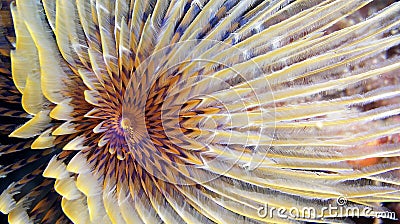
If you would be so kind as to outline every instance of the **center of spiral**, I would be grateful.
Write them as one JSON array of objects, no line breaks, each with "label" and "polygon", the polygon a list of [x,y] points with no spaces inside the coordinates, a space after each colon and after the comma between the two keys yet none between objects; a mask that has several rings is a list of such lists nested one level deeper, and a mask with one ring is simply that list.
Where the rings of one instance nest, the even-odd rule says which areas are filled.
[{"label": "center of spiral", "polygon": [[128,131],[129,127],[131,127],[131,123],[130,119],[126,118],[122,118],[120,124],[122,129],[126,131],[127,129]]}]

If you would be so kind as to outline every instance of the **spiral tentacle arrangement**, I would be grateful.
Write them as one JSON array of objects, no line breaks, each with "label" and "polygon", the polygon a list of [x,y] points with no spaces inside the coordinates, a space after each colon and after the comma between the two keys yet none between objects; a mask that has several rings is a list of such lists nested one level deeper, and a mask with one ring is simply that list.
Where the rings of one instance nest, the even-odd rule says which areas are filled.
[{"label": "spiral tentacle arrangement", "polygon": [[[351,222],[347,214],[340,213],[334,216],[323,209],[339,203],[359,209],[372,208],[374,212],[386,211],[380,203],[400,201],[400,120],[400,58],[399,47],[400,2],[364,0],[264,0],[78,0],[74,1],[52,0],[2,0],[0,24],[2,31],[0,42],[0,174],[1,180],[0,211],[8,216],[9,223],[256,223]],[[260,216],[260,208],[266,206],[286,209],[285,218],[272,209],[267,216]],[[307,214],[302,208],[315,208],[316,215]],[[294,208],[299,212],[296,217],[288,213]]]}]

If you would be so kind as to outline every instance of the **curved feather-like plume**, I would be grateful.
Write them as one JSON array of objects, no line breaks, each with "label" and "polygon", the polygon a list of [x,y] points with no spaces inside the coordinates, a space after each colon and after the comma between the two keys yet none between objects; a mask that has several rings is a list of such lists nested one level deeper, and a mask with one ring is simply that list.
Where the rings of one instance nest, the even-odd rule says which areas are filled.
[{"label": "curved feather-like plume", "polygon": [[[74,1],[52,0],[2,0],[0,20],[3,34],[0,40],[0,101],[1,122],[0,129],[0,175],[3,179],[0,197],[0,212],[7,214],[9,223],[302,223],[307,221],[338,223],[351,221],[343,211],[332,215],[325,208],[342,202],[336,199],[345,199],[349,207],[361,210],[369,207],[375,212],[387,211],[380,203],[400,201],[400,121],[399,49],[400,2],[364,0],[270,0],[171,0],[78,0]],[[259,213],[268,207],[287,209],[283,216],[277,208],[264,216]],[[303,208],[314,208],[316,213],[311,215]],[[290,214],[291,209],[297,209],[298,215]],[[362,216],[378,215],[364,212]]]}]

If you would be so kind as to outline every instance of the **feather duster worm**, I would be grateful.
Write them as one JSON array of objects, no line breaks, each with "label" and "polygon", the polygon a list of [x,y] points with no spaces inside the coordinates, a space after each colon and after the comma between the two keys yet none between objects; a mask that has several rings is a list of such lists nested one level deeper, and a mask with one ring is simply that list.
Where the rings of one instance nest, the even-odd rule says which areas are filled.
[{"label": "feather duster worm", "polygon": [[[324,208],[346,202],[346,206],[361,210],[369,207],[373,212],[359,215],[370,216],[386,210],[379,203],[400,201],[399,93],[400,54],[395,52],[399,45],[400,4],[395,2],[364,0],[276,0],[270,1],[248,0],[135,0],[79,0],[73,1],[53,0],[3,0],[1,14],[2,35],[1,40],[0,94],[1,106],[0,173],[1,179],[0,212],[7,214],[9,223],[255,223],[350,222],[349,215],[343,212],[332,214]],[[259,214],[264,205],[277,208],[265,216]],[[314,208],[316,213],[312,215],[302,208]],[[291,209],[298,209],[298,215],[290,214]]]}]

